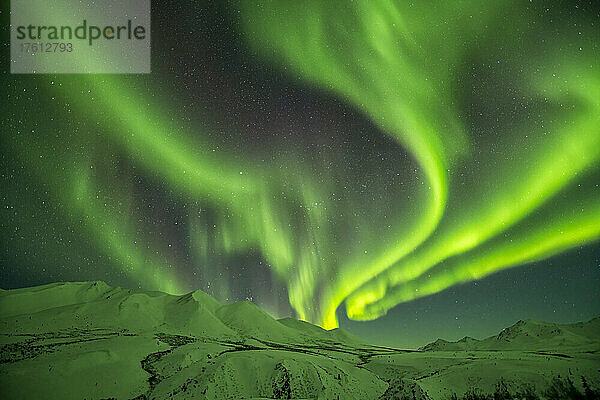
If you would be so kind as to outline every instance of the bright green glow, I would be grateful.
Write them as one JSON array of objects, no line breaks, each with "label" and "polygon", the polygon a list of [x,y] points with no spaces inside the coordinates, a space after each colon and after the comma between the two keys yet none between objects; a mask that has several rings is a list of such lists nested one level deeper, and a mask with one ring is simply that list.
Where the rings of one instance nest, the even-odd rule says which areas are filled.
[{"label": "bright green glow", "polygon": [[[337,326],[335,311],[344,300],[351,318],[374,319],[395,305],[505,268],[545,257],[599,238],[598,192],[580,193],[572,187],[586,173],[597,171],[600,154],[600,74],[592,53],[593,41],[563,40],[549,45],[554,54],[528,54],[522,47],[522,32],[533,26],[520,2],[445,2],[424,6],[388,1],[341,2],[312,0],[305,2],[241,2],[241,20],[248,44],[262,60],[281,65],[294,76],[329,92],[358,109],[412,156],[410,171],[402,170],[404,188],[368,181],[370,196],[363,196],[354,175],[339,184],[347,154],[329,154],[331,164],[339,163],[340,171],[321,171],[319,162],[306,162],[303,148],[288,149],[266,163],[264,155],[225,146],[213,133],[209,117],[197,118],[207,124],[180,123],[183,112],[163,99],[143,95],[144,78],[90,76],[60,78],[62,88],[82,121],[84,132],[103,132],[97,141],[76,133],[46,146],[48,155],[69,140],[99,153],[115,151],[192,210],[187,218],[190,252],[198,269],[219,269],[220,256],[238,253],[259,252],[288,288],[290,302],[300,317],[330,329]],[[193,289],[177,275],[179,266],[159,256],[153,245],[143,249],[125,240],[139,229],[133,208],[110,199],[133,197],[125,190],[114,189],[114,181],[99,174],[83,173],[91,167],[106,174],[123,175],[122,169],[93,157],[83,160],[68,156],[49,166],[31,156],[33,168],[47,168],[70,184],[70,190],[58,195],[75,220],[82,220],[97,247],[120,260],[119,269],[147,287],[177,293]],[[476,126],[463,115],[470,104],[460,96],[470,84],[471,57],[483,63],[500,65],[500,57],[513,69],[496,71],[492,80],[503,73],[513,75],[524,103],[537,109],[526,118],[492,128]],[[512,30],[499,37],[489,30],[504,9],[524,11],[511,13]],[[495,108],[510,110],[496,90],[489,89],[489,96],[482,101],[483,113]],[[477,152],[486,146],[475,143],[478,135],[494,142],[494,153],[478,159]],[[489,50],[515,49],[515,55],[489,56],[484,44],[495,41]],[[583,213],[572,214],[572,203],[585,202]],[[556,200],[565,195],[569,203]],[[226,282],[219,287],[228,292]]]},{"label": "bright green glow", "polygon": [[[521,145],[510,143],[499,152],[502,156],[493,168],[484,168],[477,176],[480,180],[454,194],[457,205],[443,215],[448,193],[446,170],[456,164],[456,156],[467,149],[464,134],[452,105],[452,74],[465,50],[464,44],[472,40],[495,13],[494,9],[481,10],[481,4],[466,2],[459,7],[411,10],[412,6],[389,1],[361,2],[353,5],[314,1],[310,3],[274,4],[259,7],[251,2],[243,2],[249,42],[268,58],[285,63],[307,81],[332,90],[367,113],[375,123],[406,146],[422,166],[431,191],[423,207],[423,216],[405,231],[398,230],[398,241],[388,243],[387,249],[369,260],[337,266],[337,280],[321,291],[319,324],[328,328],[336,326],[335,309],[348,295],[347,307],[350,317],[360,319],[377,317],[398,303],[408,299],[386,289],[415,279],[444,259],[471,250],[520,221],[584,171],[596,165],[600,154],[600,125],[594,115],[599,115],[597,71],[585,70],[586,60],[579,54],[572,55],[577,64],[555,66],[550,57],[541,71],[539,67],[530,73],[530,91],[534,97],[553,99],[560,108],[565,101],[574,109],[560,110],[560,118],[549,117],[545,126],[518,126],[503,134],[516,138],[527,135],[532,138]],[[290,293],[294,306],[313,301],[312,290],[314,283],[300,280],[300,287]],[[594,229],[583,229],[578,241],[565,241],[572,245],[595,239]],[[531,250],[521,249],[524,263],[538,247],[533,240],[528,240]],[[517,45],[521,41],[519,33],[506,32],[504,40]],[[529,22],[524,18],[513,17],[514,27]],[[379,314],[364,309],[372,302]],[[450,21],[455,25],[454,30],[439,22]],[[441,290],[448,286],[431,284]],[[496,262],[497,268],[504,266],[505,262]]]},{"label": "bright green glow", "polygon": [[[549,199],[558,191],[583,172],[596,165],[600,156],[600,109],[598,105],[598,78],[579,75],[561,82],[577,82],[570,87],[564,84],[544,93],[548,96],[568,90],[580,100],[571,112],[567,111],[565,119],[544,128],[553,131],[552,137],[539,132],[531,131],[530,135],[540,139],[533,142],[530,149],[519,149],[522,154],[518,158],[527,160],[527,164],[510,162],[498,168],[510,181],[500,186],[483,186],[483,192],[474,187],[469,190],[471,197],[463,201],[461,207],[469,212],[466,215],[462,209],[451,215],[453,223],[442,225],[434,240],[427,243],[418,250],[355,292],[347,301],[348,311],[354,318],[374,318],[374,314],[363,315],[361,310],[368,304],[381,300],[385,304],[393,303],[395,295],[387,293],[387,288],[398,286],[417,278],[446,258],[472,249],[518,222]],[[521,251],[524,261],[528,253],[538,248],[537,239],[533,236],[524,239],[534,249]],[[582,228],[582,243],[595,238],[584,233],[595,231]],[[576,230],[581,221],[573,219],[571,228]],[[593,226],[600,225],[600,218],[595,218]],[[491,208],[487,199],[495,199]],[[543,87],[552,88],[552,81]],[[547,222],[542,219],[541,223],[545,228]],[[553,238],[548,238],[547,242],[554,243]],[[378,307],[383,313],[387,309]],[[498,269],[505,264],[499,263]],[[404,296],[397,299],[403,301]],[[560,98],[555,101],[560,104]]]},{"label": "bright green glow", "polygon": [[[500,236],[474,251],[452,259],[445,265],[434,268],[429,273],[391,289],[384,298],[375,291],[370,294],[350,297],[347,301],[349,315],[358,319],[373,319],[379,317],[398,303],[412,300],[416,298],[436,293],[458,283],[474,280],[503,269],[546,258],[569,248],[597,239],[600,235],[600,203],[598,199],[600,188],[587,182],[585,192],[585,200],[575,204],[565,201],[560,205],[569,210],[563,214],[557,214],[553,205],[549,205],[533,218],[526,219],[505,237]],[[381,299],[364,304],[360,301],[369,296]],[[541,225],[540,218],[545,222]]]},{"label": "bright green glow", "polygon": [[[419,245],[435,228],[443,213],[447,195],[447,178],[445,172],[450,161],[467,149],[465,133],[452,110],[450,94],[452,89],[447,74],[438,68],[432,68],[407,29],[396,1],[360,2],[352,6],[313,1],[309,3],[281,4],[271,3],[265,10],[252,2],[242,2],[251,42],[264,53],[274,52],[304,78],[335,91],[359,106],[387,133],[396,138],[410,150],[421,165],[430,192],[419,217],[396,233],[397,239],[388,245],[386,250],[366,261],[350,260],[345,265],[336,265],[336,280],[323,291],[319,308],[322,315],[315,315],[311,318],[327,328],[336,327],[335,309],[347,295],[375,274],[379,273]],[[313,287],[304,278],[292,283],[291,300],[297,309],[309,307],[314,300]],[[442,54],[439,62],[452,63],[454,55]],[[431,119],[429,115],[439,115],[439,119]]]}]

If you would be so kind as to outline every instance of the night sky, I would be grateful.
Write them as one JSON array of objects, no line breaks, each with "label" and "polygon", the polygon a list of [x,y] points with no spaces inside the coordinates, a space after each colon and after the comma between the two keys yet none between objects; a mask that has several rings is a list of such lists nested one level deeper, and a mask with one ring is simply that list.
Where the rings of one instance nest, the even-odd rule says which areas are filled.
[{"label": "night sky", "polygon": [[103,280],[110,284],[180,294],[200,288],[224,303],[249,299],[277,317],[293,315],[329,329],[339,325],[373,342],[411,348],[439,338],[455,339],[465,336],[486,337],[524,317],[563,323],[584,320],[600,315],[600,8],[598,2],[440,1],[426,6],[400,1],[248,1],[232,2],[153,2],[151,75],[11,75],[9,71],[9,15],[2,9],[4,99],[0,165],[1,224],[0,283],[6,289],[60,281]]}]

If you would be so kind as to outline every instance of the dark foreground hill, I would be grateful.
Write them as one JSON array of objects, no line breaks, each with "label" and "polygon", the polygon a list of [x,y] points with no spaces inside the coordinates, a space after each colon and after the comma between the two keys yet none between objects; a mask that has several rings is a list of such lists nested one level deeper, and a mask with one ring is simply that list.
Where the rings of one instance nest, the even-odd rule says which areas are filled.
[{"label": "dark foreground hill", "polygon": [[343,330],[325,331],[313,325],[291,319],[276,320],[248,301],[224,306],[200,290],[180,297],[157,292],[113,288],[102,282],[55,283],[54,284],[0,292],[0,399],[368,399],[444,399],[473,390],[488,394],[497,389],[500,381],[507,390],[516,391],[526,385],[532,393],[542,393],[556,376],[567,377],[577,391],[594,390],[600,385],[599,372],[598,318],[584,324],[554,325],[528,321],[517,324],[494,337],[481,341],[470,339],[455,343],[439,342],[426,346],[425,351],[400,350],[367,345]]}]

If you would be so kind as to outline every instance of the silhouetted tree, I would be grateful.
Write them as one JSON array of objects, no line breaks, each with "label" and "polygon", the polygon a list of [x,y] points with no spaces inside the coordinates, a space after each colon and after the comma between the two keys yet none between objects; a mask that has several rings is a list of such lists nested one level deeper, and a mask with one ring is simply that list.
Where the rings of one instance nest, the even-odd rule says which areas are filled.
[{"label": "silhouetted tree", "polygon": [[512,400],[513,398],[508,389],[508,387],[505,381],[501,378],[499,382],[496,385],[496,389],[493,395],[493,399],[496,400]]},{"label": "silhouetted tree", "polygon": [[468,391],[460,398],[456,393],[449,396],[447,400],[600,400],[600,392],[593,390],[590,386],[586,379],[582,375],[581,380],[584,391],[583,393],[577,388],[569,377],[565,378],[558,376],[553,379],[548,388],[541,393],[540,397],[532,384],[523,384],[516,392],[511,393],[506,382],[502,379],[497,383],[493,394],[483,394],[477,389],[473,388]]}]

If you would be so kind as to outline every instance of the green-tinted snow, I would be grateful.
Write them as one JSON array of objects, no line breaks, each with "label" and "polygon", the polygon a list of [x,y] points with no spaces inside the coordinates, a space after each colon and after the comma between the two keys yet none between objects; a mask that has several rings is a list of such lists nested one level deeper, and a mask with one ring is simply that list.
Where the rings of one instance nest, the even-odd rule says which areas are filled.
[{"label": "green-tinted snow", "polygon": [[327,331],[308,323],[288,318],[276,320],[252,303],[244,302],[226,305],[199,291],[180,296],[148,291],[113,288],[102,282],[55,283],[54,284],[0,292],[0,399],[6,399],[289,399],[444,399],[454,392],[461,394],[473,388],[491,392],[499,380],[504,380],[513,389],[526,382],[541,390],[557,375],[572,376],[577,386],[584,375],[592,387],[598,387],[600,319],[568,326],[532,321],[522,321],[485,340],[467,338],[454,343],[441,341],[429,345],[422,351],[400,350],[367,345],[344,330]]}]

